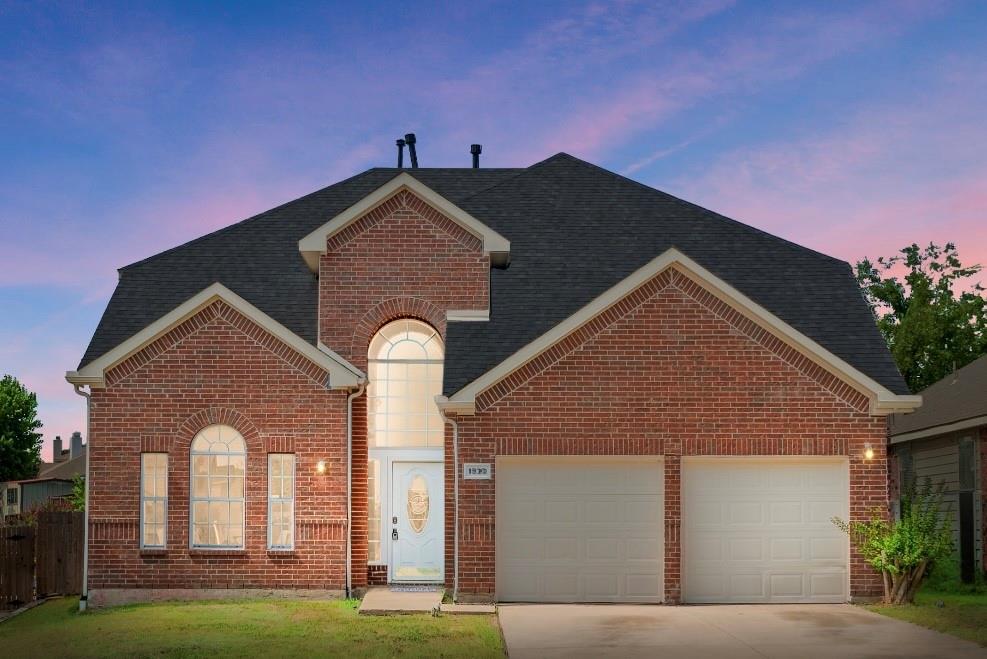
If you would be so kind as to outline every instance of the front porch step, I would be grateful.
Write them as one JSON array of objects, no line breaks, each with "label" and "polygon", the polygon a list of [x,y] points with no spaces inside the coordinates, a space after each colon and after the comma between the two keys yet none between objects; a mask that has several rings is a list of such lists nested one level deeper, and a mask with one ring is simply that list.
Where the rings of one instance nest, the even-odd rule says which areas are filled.
[{"label": "front porch step", "polygon": [[430,592],[396,592],[387,587],[372,587],[366,594],[361,602],[358,613],[364,615],[387,615],[425,613],[432,613],[440,607],[444,593],[443,589],[439,588]]}]

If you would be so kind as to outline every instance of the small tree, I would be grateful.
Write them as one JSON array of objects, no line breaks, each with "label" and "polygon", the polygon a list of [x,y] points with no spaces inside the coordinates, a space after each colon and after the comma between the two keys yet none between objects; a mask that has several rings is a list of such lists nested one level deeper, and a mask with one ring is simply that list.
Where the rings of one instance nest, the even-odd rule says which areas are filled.
[{"label": "small tree", "polygon": [[851,541],[869,564],[882,574],[885,604],[912,604],[916,593],[935,562],[951,555],[953,550],[952,516],[940,513],[943,496],[943,486],[934,488],[928,478],[921,487],[911,486],[901,499],[901,515],[899,520],[889,521],[882,510],[876,508],[869,521],[845,521],[834,516],[833,523],[849,536]]},{"label": "small tree", "polygon": [[0,381],[0,481],[14,480],[34,478],[39,471],[42,435],[36,431],[43,425],[37,418],[37,399],[35,394],[29,391],[13,376],[5,375]]},{"label": "small tree", "polygon": [[70,498],[72,509],[76,511],[85,511],[86,497],[86,485],[85,478],[82,474],[74,476],[72,491]]}]

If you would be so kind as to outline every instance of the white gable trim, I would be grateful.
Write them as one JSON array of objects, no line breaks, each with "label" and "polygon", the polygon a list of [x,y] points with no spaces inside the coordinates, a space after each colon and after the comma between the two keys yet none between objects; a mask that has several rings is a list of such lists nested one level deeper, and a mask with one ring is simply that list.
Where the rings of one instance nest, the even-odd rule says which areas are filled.
[{"label": "white gable trim", "polygon": [[66,380],[73,384],[105,387],[105,372],[128,358],[217,300],[222,300],[265,330],[275,336],[300,354],[326,370],[329,374],[328,387],[335,389],[353,388],[365,379],[364,374],[342,357],[321,345],[317,348],[217,281],[108,352],[94,360],[78,371],[66,372]]},{"label": "white gable trim", "polygon": [[326,253],[328,239],[393,196],[404,190],[412,192],[461,226],[482,241],[484,253],[497,256],[501,263],[506,262],[510,249],[510,241],[443,197],[406,172],[398,175],[299,241],[299,249],[312,272],[318,272],[319,257]]},{"label": "white gable trim", "polygon": [[479,378],[461,389],[446,400],[439,400],[440,406],[459,413],[469,413],[468,409],[475,409],[475,399],[480,393],[493,386],[586,323],[668,268],[673,267],[694,280],[722,300],[845,382],[870,398],[870,413],[876,415],[915,410],[921,403],[921,396],[897,395],[801,333],[675,248],[670,248],[583,307],[574,314],[516,352]]}]

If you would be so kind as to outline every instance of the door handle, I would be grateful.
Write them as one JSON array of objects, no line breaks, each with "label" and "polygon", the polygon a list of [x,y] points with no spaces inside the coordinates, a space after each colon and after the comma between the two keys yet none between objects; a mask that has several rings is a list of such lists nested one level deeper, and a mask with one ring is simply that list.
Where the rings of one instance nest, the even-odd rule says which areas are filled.
[{"label": "door handle", "polygon": [[392,539],[393,541],[397,541],[399,537],[398,531],[395,527],[392,531]]}]

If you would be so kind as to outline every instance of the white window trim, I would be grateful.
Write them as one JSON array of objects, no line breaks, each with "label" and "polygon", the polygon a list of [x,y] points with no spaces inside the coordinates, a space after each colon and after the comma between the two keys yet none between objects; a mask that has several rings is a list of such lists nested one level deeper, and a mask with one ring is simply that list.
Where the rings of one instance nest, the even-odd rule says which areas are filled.
[{"label": "white window trim", "polygon": [[[167,548],[168,538],[168,521],[169,503],[167,494],[169,485],[168,462],[168,452],[142,452],[140,455],[140,525],[139,531],[140,535],[140,549],[163,549]],[[145,456],[150,455],[165,455],[165,496],[147,497],[144,492],[144,479],[145,473],[144,464]],[[148,501],[163,501],[164,505],[164,524],[163,543],[160,545],[149,545],[145,543],[145,533],[144,504]]]},{"label": "white window trim", "polygon": [[[293,551],[295,547],[296,532],[295,515],[295,500],[296,486],[297,458],[294,453],[276,453],[268,453],[267,488],[268,492],[267,497],[267,550],[272,551]],[[276,456],[292,456],[292,485],[290,498],[278,497],[273,496],[271,490],[272,473],[271,468],[272,458]],[[273,525],[272,506],[275,502],[279,503],[290,502],[291,506],[291,537],[292,541],[290,545],[273,545]]]},{"label": "white window trim", "polygon": [[[242,542],[238,545],[218,545],[194,544],[194,503],[199,502],[219,501],[224,499],[202,498],[194,497],[194,475],[193,459],[196,454],[191,448],[195,441],[194,437],[190,447],[188,459],[189,485],[188,534],[188,544],[190,549],[200,551],[219,551],[242,550],[246,547],[246,497],[247,477],[246,473],[247,459],[246,443],[244,439],[245,449],[243,453],[232,453],[228,452],[216,453],[199,453],[203,455],[216,455],[237,456],[242,455],[244,459],[244,489],[243,496],[240,500],[243,505],[241,506]],[[237,500],[227,496],[226,501],[231,502]]]}]

